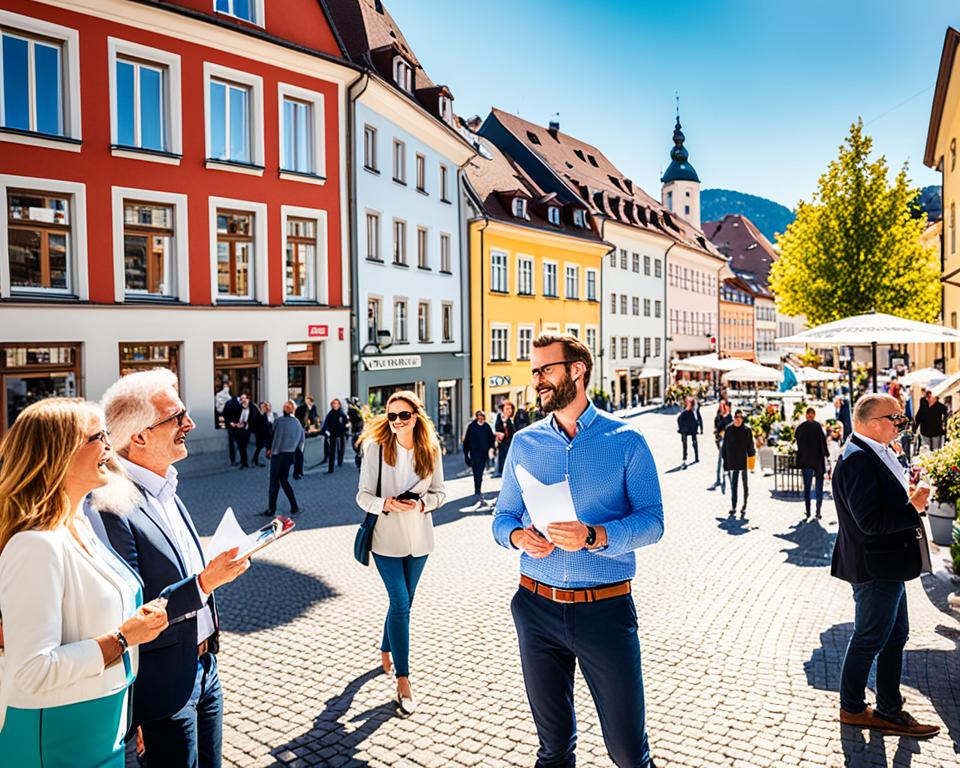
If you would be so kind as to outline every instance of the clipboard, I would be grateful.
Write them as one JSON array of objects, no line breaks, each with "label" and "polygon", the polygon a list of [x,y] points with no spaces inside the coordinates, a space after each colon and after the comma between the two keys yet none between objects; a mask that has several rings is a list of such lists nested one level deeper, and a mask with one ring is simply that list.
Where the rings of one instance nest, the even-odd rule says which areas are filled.
[{"label": "clipboard", "polygon": [[239,551],[234,561],[248,558],[288,534],[295,526],[294,521],[289,518],[278,516],[257,530],[249,534],[239,546]]}]

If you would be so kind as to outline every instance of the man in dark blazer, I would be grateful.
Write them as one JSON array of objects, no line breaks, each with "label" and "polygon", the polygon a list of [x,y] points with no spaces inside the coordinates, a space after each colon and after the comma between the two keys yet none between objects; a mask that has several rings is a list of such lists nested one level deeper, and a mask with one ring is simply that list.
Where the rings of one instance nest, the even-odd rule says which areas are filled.
[{"label": "man in dark blazer", "polygon": [[106,533],[108,543],[142,579],[144,600],[165,597],[170,625],[156,640],[140,647],[139,670],[133,691],[133,720],[142,730],[147,768],[190,766],[217,768],[221,765],[222,695],[217,668],[219,622],[213,590],[234,580],[249,567],[249,560],[234,561],[236,549],[226,551],[206,563],[197,533],[188,512],[176,494],[177,474],[173,464],[187,456],[186,437],[195,426],[175,389],[176,377],[165,368],[126,375],[106,391],[102,403],[120,467],[115,467],[114,480],[90,502],[103,524],[93,528]]},{"label": "man in dark blazer", "polygon": [[[920,724],[904,710],[900,687],[903,651],[909,632],[905,582],[918,577],[929,564],[926,536],[919,514],[929,502],[930,487],[920,486],[910,494],[907,478],[893,451],[888,447],[907,423],[898,401],[889,395],[874,393],[859,398],[854,411],[854,429],[834,472],[831,482],[840,525],[832,559],[832,576],[852,583],[855,606],[854,630],[844,655],[840,686],[840,723],[856,727],[874,729],[883,733],[924,738],[938,734],[939,726]],[[876,682],[877,700],[876,709],[865,704],[865,687],[874,658],[877,663]]]},{"label": "man in dark blazer", "polygon": [[482,485],[483,473],[487,463],[490,452],[495,447],[495,434],[486,420],[486,415],[484,411],[478,409],[475,413],[475,418],[468,426],[462,443],[465,462],[472,470],[474,482],[475,494],[478,498],[478,504],[482,506],[485,502],[482,495]]},{"label": "man in dark blazer", "polygon": [[244,393],[226,402],[223,412],[223,416],[230,440],[235,447],[239,455],[241,469],[248,468],[248,448],[251,424],[254,420],[248,394]]},{"label": "man in dark blazer", "polygon": [[812,407],[807,407],[805,414],[805,421],[798,425],[795,431],[795,439],[797,447],[796,466],[801,469],[803,478],[805,509],[805,519],[809,520],[811,512],[811,488],[815,480],[816,496],[816,519],[820,521],[823,496],[824,477],[826,470],[826,460],[828,453],[825,433],[821,424],[816,421],[816,410]]}]

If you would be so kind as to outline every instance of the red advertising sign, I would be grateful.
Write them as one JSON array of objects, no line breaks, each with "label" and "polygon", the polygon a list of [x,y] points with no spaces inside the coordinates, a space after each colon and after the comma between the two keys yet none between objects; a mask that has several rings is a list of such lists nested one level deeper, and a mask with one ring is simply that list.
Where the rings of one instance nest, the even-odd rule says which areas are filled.
[{"label": "red advertising sign", "polygon": [[328,338],[328,325],[308,325],[308,337],[313,338]]},{"label": "red advertising sign", "polygon": [[345,332],[344,328],[340,327],[339,329],[338,327],[338,340],[343,341],[345,336]]}]

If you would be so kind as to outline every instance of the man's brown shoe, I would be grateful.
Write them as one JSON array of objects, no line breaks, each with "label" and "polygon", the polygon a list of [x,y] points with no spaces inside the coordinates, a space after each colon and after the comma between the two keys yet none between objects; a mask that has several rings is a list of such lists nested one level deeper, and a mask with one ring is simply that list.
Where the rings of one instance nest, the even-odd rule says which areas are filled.
[{"label": "man's brown shoe", "polygon": [[882,716],[876,713],[872,707],[868,706],[862,713],[851,713],[840,709],[840,720],[841,724],[862,728],[867,728],[892,735],[907,736],[918,738],[928,738],[937,735],[940,730],[939,726],[919,724],[909,713],[902,711],[895,715]]}]

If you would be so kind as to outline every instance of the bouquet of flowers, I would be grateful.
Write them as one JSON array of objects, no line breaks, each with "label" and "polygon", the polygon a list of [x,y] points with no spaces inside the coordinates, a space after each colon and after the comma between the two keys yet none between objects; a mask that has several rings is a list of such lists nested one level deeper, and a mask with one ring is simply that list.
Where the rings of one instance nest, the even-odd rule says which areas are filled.
[{"label": "bouquet of flowers", "polygon": [[916,460],[916,464],[924,471],[934,489],[934,499],[939,503],[951,503],[955,504],[960,497],[960,447],[960,443],[955,441],[949,443],[943,448],[933,452],[919,455]]}]

